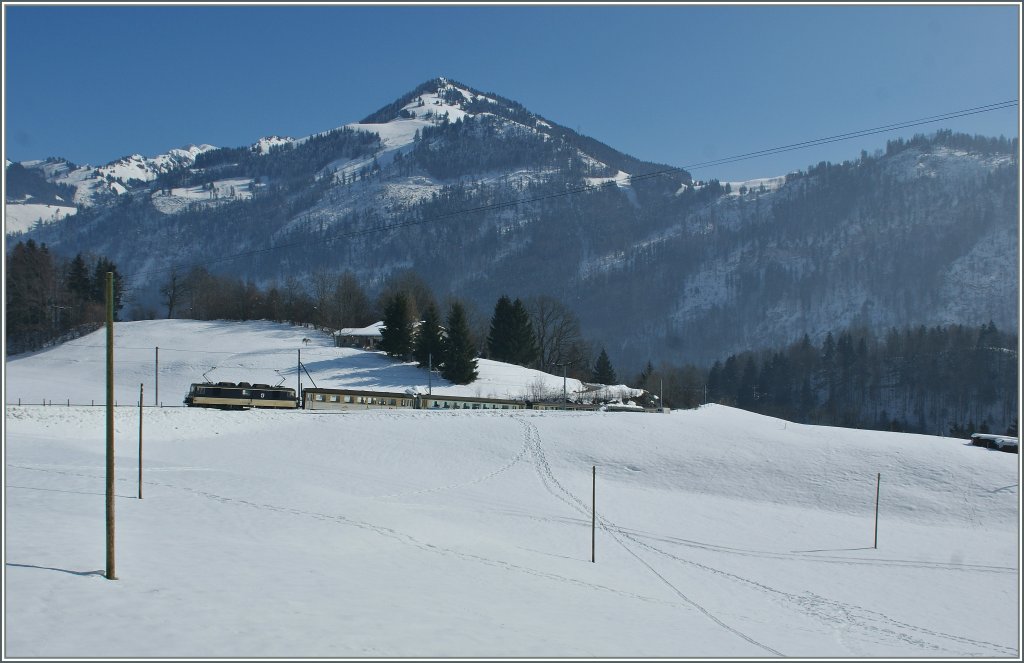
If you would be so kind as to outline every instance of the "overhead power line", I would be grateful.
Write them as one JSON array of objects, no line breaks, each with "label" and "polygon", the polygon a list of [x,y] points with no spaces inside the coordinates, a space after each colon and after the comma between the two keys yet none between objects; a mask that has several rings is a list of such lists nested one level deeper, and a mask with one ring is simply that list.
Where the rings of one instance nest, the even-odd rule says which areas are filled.
[{"label": "overhead power line", "polygon": [[[462,209],[417,220],[398,222],[377,227],[341,232],[325,238],[311,238],[238,253],[190,264],[188,268],[210,265],[314,243],[324,243],[433,223],[463,215],[504,209],[595,191],[614,186],[716,166],[834,143],[973,115],[1016,107],[1019,100],[1012,99],[1004,101],[946,113],[833,135],[697,163],[614,179],[599,184],[583,185],[552,193]],[[174,266],[127,274],[125,278],[171,272],[180,266]]]}]

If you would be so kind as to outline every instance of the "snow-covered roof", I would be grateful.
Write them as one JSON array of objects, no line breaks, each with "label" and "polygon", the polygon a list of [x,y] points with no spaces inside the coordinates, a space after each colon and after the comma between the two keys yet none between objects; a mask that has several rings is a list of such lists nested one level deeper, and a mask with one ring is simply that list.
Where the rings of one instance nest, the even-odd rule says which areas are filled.
[{"label": "snow-covered roof", "polygon": [[987,440],[993,443],[997,446],[1001,448],[1005,446],[1018,446],[1018,438],[1004,435],[974,433],[971,437],[976,440],[982,439]]},{"label": "snow-covered roof", "polygon": [[381,329],[384,325],[383,321],[379,321],[367,327],[361,328],[343,328],[334,332],[334,336],[381,337]]}]

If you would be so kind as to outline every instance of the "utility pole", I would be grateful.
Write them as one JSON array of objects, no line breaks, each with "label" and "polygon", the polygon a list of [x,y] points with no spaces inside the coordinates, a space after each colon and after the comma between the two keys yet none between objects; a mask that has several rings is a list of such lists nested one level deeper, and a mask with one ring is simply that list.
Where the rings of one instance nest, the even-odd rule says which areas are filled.
[{"label": "utility pole", "polygon": [[591,562],[595,563],[596,531],[596,466],[592,466],[592,557]]},{"label": "utility pole", "polygon": [[432,353],[428,353],[428,395],[432,395]]},{"label": "utility pole", "polygon": [[155,385],[154,402],[154,406],[159,406],[158,393],[159,365],[159,349],[158,345],[155,349]]},{"label": "utility pole", "polygon": [[142,458],[143,436],[143,384],[140,383],[139,412],[139,439],[138,462],[138,499],[142,500]]},{"label": "utility pole", "polygon": [[878,514],[879,506],[880,484],[880,473],[877,474],[876,491],[875,520],[874,544],[874,548],[877,549],[878,533]]},{"label": "utility pole", "polygon": [[298,355],[297,360],[297,388],[296,392],[297,402],[301,403],[301,348],[297,350]]},{"label": "utility pole", "polygon": [[107,272],[105,285],[106,303],[106,338],[107,342],[106,363],[106,553],[106,579],[116,581],[115,562],[114,483],[115,478],[114,455],[114,350],[113,315],[114,308],[113,293],[113,272]]},{"label": "utility pole", "polygon": [[567,395],[567,366],[573,362],[551,362],[550,366],[551,365],[556,366],[561,366],[563,369],[563,410],[567,408],[567,402],[568,404]]}]

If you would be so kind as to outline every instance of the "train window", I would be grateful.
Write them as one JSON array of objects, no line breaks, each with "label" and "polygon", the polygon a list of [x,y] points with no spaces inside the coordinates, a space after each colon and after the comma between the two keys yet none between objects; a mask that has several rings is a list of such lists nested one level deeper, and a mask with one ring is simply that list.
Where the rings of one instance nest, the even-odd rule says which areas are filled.
[{"label": "train window", "polygon": [[330,402],[334,402],[334,403],[338,402],[339,398],[338,395],[331,395],[330,398]]}]

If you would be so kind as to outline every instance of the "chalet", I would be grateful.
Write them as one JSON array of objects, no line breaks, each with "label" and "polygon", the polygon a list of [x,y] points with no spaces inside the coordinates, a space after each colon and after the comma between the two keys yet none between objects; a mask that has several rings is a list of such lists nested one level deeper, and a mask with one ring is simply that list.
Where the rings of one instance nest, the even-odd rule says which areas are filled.
[{"label": "chalet", "polygon": [[990,434],[974,433],[971,437],[971,444],[1000,451],[1012,453],[1018,453],[1018,438],[1002,435],[994,435]]},{"label": "chalet", "polygon": [[382,320],[364,328],[343,328],[333,333],[336,347],[349,347],[367,350],[375,350],[381,341],[381,328],[385,326]]}]

